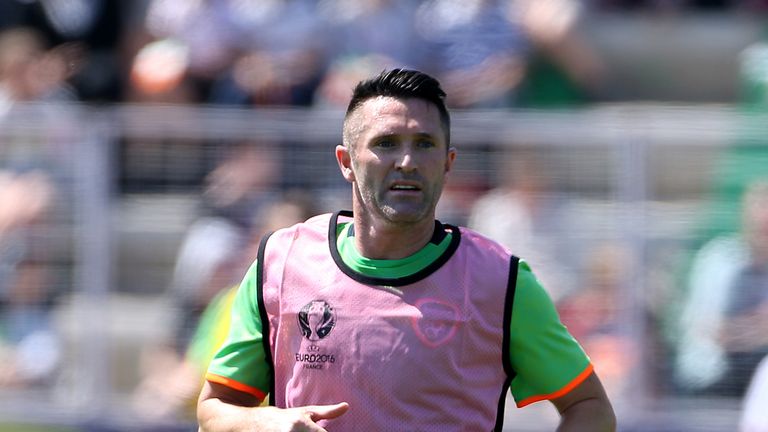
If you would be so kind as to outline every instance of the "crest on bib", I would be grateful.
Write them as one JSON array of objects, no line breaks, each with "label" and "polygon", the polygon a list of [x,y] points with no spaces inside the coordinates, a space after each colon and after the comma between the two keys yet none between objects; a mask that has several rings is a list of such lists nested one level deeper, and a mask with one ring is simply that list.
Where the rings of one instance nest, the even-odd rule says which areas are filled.
[{"label": "crest on bib", "polygon": [[424,298],[416,301],[415,305],[421,313],[421,317],[415,317],[412,322],[415,331],[420,340],[426,345],[434,348],[450,341],[457,332],[460,315],[458,307],[451,303],[442,300],[431,298]]}]

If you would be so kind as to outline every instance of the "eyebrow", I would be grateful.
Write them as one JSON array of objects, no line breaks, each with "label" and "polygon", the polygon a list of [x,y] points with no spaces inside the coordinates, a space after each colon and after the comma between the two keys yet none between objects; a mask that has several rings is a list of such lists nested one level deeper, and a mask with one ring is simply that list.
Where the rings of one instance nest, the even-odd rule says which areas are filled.
[{"label": "eyebrow", "polygon": [[[405,135],[410,135],[410,134],[388,133],[384,133],[375,135],[374,138],[378,139],[379,138],[391,138],[400,136]],[[425,132],[419,132],[411,135],[415,136],[413,137],[420,138],[427,138],[434,139],[435,135]]]}]

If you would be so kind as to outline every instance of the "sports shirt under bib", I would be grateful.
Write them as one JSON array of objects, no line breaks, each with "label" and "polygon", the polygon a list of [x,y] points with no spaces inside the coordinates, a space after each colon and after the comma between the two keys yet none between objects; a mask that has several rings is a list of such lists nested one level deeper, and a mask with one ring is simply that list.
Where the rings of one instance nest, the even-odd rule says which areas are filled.
[{"label": "sports shirt under bib", "polygon": [[417,430],[500,430],[505,392],[510,388],[518,406],[562,396],[584,380],[593,370],[588,358],[560,322],[552,302],[527,265],[494,242],[471,231],[437,223],[434,238],[422,251],[402,260],[369,260],[356,253],[350,234],[349,214],[324,215],[274,234],[260,254],[268,266],[262,283],[256,262],[245,276],[235,300],[229,337],[208,368],[207,379],[264,398],[268,393],[278,407],[333,403],[347,399],[353,408],[333,424],[341,430],[366,424],[375,429],[387,428]]}]

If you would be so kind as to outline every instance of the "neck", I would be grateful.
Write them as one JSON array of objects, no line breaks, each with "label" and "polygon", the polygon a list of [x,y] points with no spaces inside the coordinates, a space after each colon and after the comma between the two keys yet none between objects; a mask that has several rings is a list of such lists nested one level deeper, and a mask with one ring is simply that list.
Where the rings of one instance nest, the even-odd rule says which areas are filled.
[{"label": "neck", "polygon": [[370,259],[401,259],[409,256],[421,250],[432,238],[435,224],[434,217],[425,219],[417,222],[404,224],[395,223],[367,216],[359,209],[354,209],[355,245],[361,255]]}]

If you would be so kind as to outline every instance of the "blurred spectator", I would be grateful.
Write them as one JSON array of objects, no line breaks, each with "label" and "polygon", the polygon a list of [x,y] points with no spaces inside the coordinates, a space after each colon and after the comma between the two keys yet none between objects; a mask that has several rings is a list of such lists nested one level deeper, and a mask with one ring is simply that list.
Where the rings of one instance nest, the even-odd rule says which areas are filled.
[{"label": "blurred spectator", "polygon": [[189,48],[177,40],[171,39],[164,39],[151,41],[139,48],[132,60],[129,75],[128,87],[125,93],[125,97],[128,102],[137,102],[146,103],[150,102],[183,104],[199,102],[200,95],[196,86],[188,75],[189,59]]},{"label": "blurred spectator", "polygon": [[[181,188],[199,187],[203,178],[217,161],[217,155],[209,154],[208,149],[216,145],[204,142],[202,137],[191,134],[187,137],[169,136],[162,134],[120,136],[118,144],[119,184],[121,193],[173,192]],[[199,103],[201,96],[200,90],[189,73],[190,52],[187,46],[175,39],[147,40],[140,35],[134,35],[135,51],[131,53],[124,92],[125,102],[146,105],[191,105]],[[187,110],[181,109],[172,113],[164,112],[178,121],[187,121],[186,130],[195,130],[200,127],[199,117]]]},{"label": "blurred spectator", "polygon": [[416,15],[416,27],[427,42],[427,60],[429,66],[445,85],[449,104],[459,108],[501,108],[520,105],[547,105],[562,104],[583,99],[599,82],[602,68],[599,58],[583,38],[577,25],[581,11],[578,0],[427,0],[421,3]]},{"label": "blurred spectator", "polygon": [[316,1],[307,0],[273,0],[261,1],[222,2],[227,23],[237,38],[237,55],[229,68],[217,77],[213,85],[208,101],[219,104],[250,105],[283,105],[306,106],[312,105],[315,92],[325,72],[328,55],[328,42],[322,21],[318,18]]},{"label": "blurred spectator", "polygon": [[429,67],[441,81],[448,95],[447,101],[452,107],[463,108],[475,107],[494,108],[511,106],[514,99],[514,91],[523,77],[526,58],[530,49],[529,43],[523,29],[506,18],[505,3],[501,0],[424,0],[418,9],[416,15],[416,27],[427,42]]},{"label": "blurred spectator", "polygon": [[752,377],[747,391],[742,404],[742,409],[740,423],[740,432],[768,432],[768,405],[768,356],[761,361]]},{"label": "blurred spectator", "polygon": [[622,290],[625,277],[628,273],[629,259],[625,250],[613,243],[604,243],[592,248],[586,258],[582,272],[584,279],[580,287],[568,294],[556,304],[562,321],[568,328],[570,333],[581,342],[586,352],[592,360],[609,395],[614,398],[619,398],[626,389],[631,372],[637,365],[633,344],[622,325],[626,318],[623,313]]},{"label": "blurred spectator", "polygon": [[508,247],[516,255],[525,257],[533,269],[541,276],[543,285],[556,301],[573,287],[563,275],[567,266],[563,256],[557,254],[564,236],[558,234],[564,225],[566,199],[548,188],[546,174],[536,154],[529,150],[523,151],[512,151],[498,160],[501,164],[496,171],[500,174],[499,184],[477,200],[471,210],[468,220],[468,226]]},{"label": "blurred spectator", "polygon": [[[726,348],[723,333],[728,315],[738,313],[737,299],[749,291],[745,284],[759,283],[759,274],[765,271],[767,258],[761,258],[767,240],[761,240],[759,184],[764,183],[768,155],[763,122],[758,119],[766,110],[767,104],[765,80],[768,62],[768,45],[763,41],[757,41],[745,48],[739,55],[741,97],[738,109],[747,114],[740,119],[739,132],[735,141],[717,151],[713,168],[711,200],[707,203],[697,236],[704,245],[694,255],[688,281],[683,313],[675,343],[677,354],[675,361],[676,384],[684,391],[710,394],[741,395],[759,355],[759,351],[741,357],[738,361],[732,362],[735,347]],[[754,330],[766,332],[765,323],[753,322]],[[762,279],[762,290],[766,291],[766,280]],[[743,337],[750,337],[747,331]],[[734,212],[739,207],[743,210]]]},{"label": "blurred spectator", "polygon": [[75,47],[67,45],[60,46],[49,50],[41,34],[34,29],[17,27],[0,32],[0,112],[7,110],[15,102],[64,101],[70,101],[75,99],[75,94],[72,87],[68,85],[66,80],[71,76],[72,70],[70,64],[78,54]]},{"label": "blurred spectator", "polygon": [[[144,44],[162,41],[167,41],[166,47],[173,47],[175,55],[183,52],[183,68],[179,68],[180,62],[169,65],[173,71],[182,71],[184,75],[183,79],[195,95],[195,102],[205,101],[208,97],[210,87],[217,76],[226,72],[231,66],[239,51],[237,34],[227,21],[231,1],[209,0],[182,2],[171,0],[149,0],[144,24],[149,40],[140,43]],[[154,69],[162,69],[162,63]]]},{"label": "blurred spectator", "polygon": [[742,211],[742,227],[739,233],[716,237],[703,246],[695,256],[689,277],[689,288],[680,325],[682,334],[679,341],[676,365],[676,375],[684,389],[692,392],[730,396],[742,396],[756,365],[768,352],[768,180],[758,180],[751,184],[743,196]]},{"label": "blurred spectator", "polygon": [[155,40],[170,40],[186,53],[186,74],[200,96],[199,102],[233,105],[311,105],[314,93],[324,71],[327,54],[324,28],[317,16],[315,2],[307,0],[275,0],[263,1],[207,0],[180,3],[172,0],[152,0],[147,10],[146,29]]},{"label": "blurred spectator", "polygon": [[[185,347],[185,352],[181,354],[162,349],[145,353],[142,363],[143,379],[136,389],[133,396],[134,407],[142,417],[152,420],[163,419],[183,419],[194,422],[195,414],[195,404],[208,364],[228,333],[231,305],[237,290],[237,284],[230,283],[221,287],[219,292],[212,298],[196,323],[194,334]],[[235,255],[233,259],[240,264],[238,270],[243,273],[256,257],[259,242],[264,234],[305,220],[316,213],[308,197],[298,192],[289,192],[265,207],[258,217],[249,236],[248,241]]]},{"label": "blurred spectator", "polygon": [[768,140],[765,133],[765,122],[761,119],[768,110],[768,87],[766,79],[768,75],[768,45],[767,34],[763,31],[763,37],[743,49],[739,54],[739,78],[740,96],[737,107],[742,116],[738,119],[736,137],[727,145],[717,149],[712,170],[711,198],[704,212],[698,237],[707,240],[720,234],[731,232],[739,229],[740,221],[739,214],[731,209],[738,207],[746,186],[767,174],[764,167],[768,166]]},{"label": "blurred spectator", "polygon": [[580,0],[508,0],[508,19],[523,30],[531,44],[531,48],[526,58],[526,70],[516,96],[516,105],[532,107],[550,107],[565,106],[584,103],[590,101],[601,82],[605,67],[600,57],[583,35],[581,18],[582,14],[582,6]]},{"label": "blurred spectator", "polygon": [[327,23],[330,35],[329,66],[318,89],[315,101],[317,105],[345,108],[355,84],[365,78],[388,68],[397,67],[422,68],[425,54],[424,44],[414,26],[415,2],[408,0],[321,0],[318,4],[319,17]]},{"label": "blurred spectator", "polygon": [[274,149],[248,142],[234,145],[227,149],[219,163],[208,175],[205,180],[200,215],[189,228],[178,252],[170,286],[170,294],[176,299],[181,317],[177,339],[184,347],[200,314],[214,295],[224,287],[235,283],[245,269],[238,267],[232,268],[233,257],[240,253],[261,213],[275,198],[272,188],[278,176],[279,167]]},{"label": "blurred spectator", "polygon": [[[103,102],[112,102],[121,99],[122,83],[121,70],[122,66],[118,48],[121,43],[125,24],[129,24],[128,19],[141,2],[119,2],[108,0],[73,0],[63,1],[41,0],[7,0],[0,3],[0,28],[26,27],[32,29],[39,34],[46,49],[53,46],[58,55],[63,56],[69,81],[76,93],[79,100]],[[62,73],[56,69],[51,69],[48,73]]]},{"label": "blurred spectator", "polygon": [[331,55],[335,58],[341,58],[376,55],[391,59],[392,63],[404,66],[419,67],[425,53],[414,26],[413,15],[415,11],[415,3],[409,0],[320,0],[318,4],[319,18],[327,22],[333,38],[332,42],[333,48]]},{"label": "blurred spectator", "polygon": [[45,249],[32,240],[35,229],[41,226],[52,203],[54,188],[48,176],[40,171],[17,172],[0,171],[0,387],[26,387],[34,385],[50,386],[61,361],[61,341],[54,328],[51,316],[54,294],[44,254]]}]

